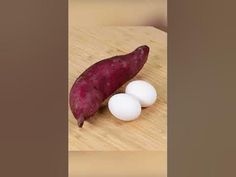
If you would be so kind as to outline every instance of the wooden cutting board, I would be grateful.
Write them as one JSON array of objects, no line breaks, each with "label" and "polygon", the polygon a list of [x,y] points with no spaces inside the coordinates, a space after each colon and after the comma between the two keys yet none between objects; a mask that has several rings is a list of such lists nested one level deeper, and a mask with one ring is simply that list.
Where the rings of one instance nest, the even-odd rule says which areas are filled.
[{"label": "wooden cutting board", "polygon": [[[147,81],[154,85],[158,93],[158,98],[155,104],[150,107],[143,109],[141,115],[137,120],[129,122],[123,122],[113,117],[106,106],[107,100],[96,114],[91,122],[86,121],[82,129],[78,128],[77,123],[69,108],[69,151],[110,151],[114,150],[119,151],[153,150],[160,151],[167,151],[167,34],[153,27],[144,26],[134,27],[83,27],[70,26],[69,31],[69,80],[68,89],[69,91],[76,78],[89,66],[102,59],[117,55],[129,53],[139,46],[144,44],[150,46],[150,51],[148,61],[140,72],[133,80],[140,79]],[[123,92],[124,86],[118,90]]]}]

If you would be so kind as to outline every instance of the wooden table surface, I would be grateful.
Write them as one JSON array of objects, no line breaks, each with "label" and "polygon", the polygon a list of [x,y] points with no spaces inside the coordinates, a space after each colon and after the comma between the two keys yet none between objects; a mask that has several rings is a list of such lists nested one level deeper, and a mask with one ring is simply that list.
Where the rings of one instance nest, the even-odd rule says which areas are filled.
[{"label": "wooden table surface", "polygon": [[[141,115],[137,120],[129,122],[123,122],[113,117],[106,106],[107,102],[106,100],[103,106],[95,115],[90,123],[86,121],[82,129],[77,127],[77,123],[69,109],[68,114],[69,118],[69,151],[129,151],[144,150],[167,151],[167,34],[164,32],[153,27],[144,26],[134,27],[79,27],[70,25],[69,32],[69,76],[68,91],[71,87],[76,78],[88,67],[94,63],[102,59],[131,52],[140,45],[148,45],[150,49],[149,57],[147,62],[143,68],[133,80],[140,79],[145,80],[154,85],[158,93],[158,98],[155,104],[150,107],[143,109]],[[125,86],[123,86],[119,91],[123,91]]]},{"label": "wooden table surface", "polygon": [[69,170],[68,168],[69,177],[123,177],[121,176],[128,177],[167,177],[167,153],[160,151],[132,151],[134,152],[126,151],[74,151],[69,153]]}]

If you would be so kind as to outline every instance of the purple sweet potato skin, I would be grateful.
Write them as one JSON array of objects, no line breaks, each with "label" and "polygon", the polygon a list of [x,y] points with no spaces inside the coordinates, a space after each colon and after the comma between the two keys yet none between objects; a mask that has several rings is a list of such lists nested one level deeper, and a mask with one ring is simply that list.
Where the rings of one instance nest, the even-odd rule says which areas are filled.
[{"label": "purple sweet potato skin", "polygon": [[95,114],[104,100],[107,98],[129,80],[133,78],[143,67],[147,60],[149,51],[149,47],[144,45],[139,47],[131,53],[124,55],[116,56],[106,59],[100,61],[92,65],[79,76],[73,85],[70,91],[69,101],[72,112],[75,118],[77,119],[79,127],[82,127],[84,121]]}]

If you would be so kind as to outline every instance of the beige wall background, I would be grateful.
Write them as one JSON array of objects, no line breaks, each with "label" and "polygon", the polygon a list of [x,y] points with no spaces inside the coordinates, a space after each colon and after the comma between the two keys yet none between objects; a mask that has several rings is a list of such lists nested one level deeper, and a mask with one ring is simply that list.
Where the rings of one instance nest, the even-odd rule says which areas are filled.
[{"label": "beige wall background", "polygon": [[132,26],[132,25],[139,26],[147,25],[148,26],[153,26],[165,31],[167,31],[167,0],[69,0],[69,24],[72,20],[75,25],[115,25],[121,26],[125,25]]}]

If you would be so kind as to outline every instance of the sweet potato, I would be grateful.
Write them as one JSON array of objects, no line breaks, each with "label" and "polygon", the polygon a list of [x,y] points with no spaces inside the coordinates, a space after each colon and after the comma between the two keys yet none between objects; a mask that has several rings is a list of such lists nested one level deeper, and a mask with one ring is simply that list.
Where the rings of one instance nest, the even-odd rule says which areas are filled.
[{"label": "sweet potato", "polygon": [[125,83],[136,75],[142,68],[147,60],[148,55],[149,51],[149,47],[144,45],[139,47],[135,50],[129,54],[116,56],[106,59],[100,61],[92,65],[79,76],[71,88],[69,97],[70,107],[75,118],[77,119],[79,127],[82,127],[85,120],[92,116],[96,113],[103,101],[107,98],[118,89]]}]

